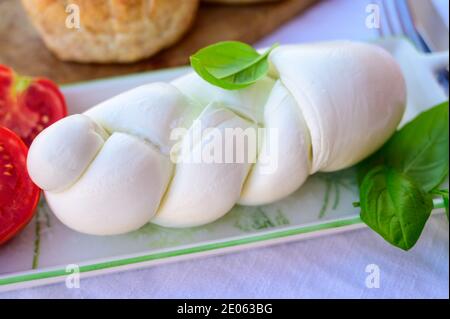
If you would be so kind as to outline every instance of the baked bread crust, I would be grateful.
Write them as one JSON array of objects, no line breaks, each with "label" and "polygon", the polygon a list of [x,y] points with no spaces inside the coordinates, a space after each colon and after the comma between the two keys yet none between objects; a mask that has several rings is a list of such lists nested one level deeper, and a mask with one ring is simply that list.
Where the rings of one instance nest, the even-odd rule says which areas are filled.
[{"label": "baked bread crust", "polygon": [[[198,6],[200,0],[22,0],[23,5],[48,48],[56,54],[61,60],[81,62],[90,62],[103,63],[118,62],[122,63],[133,62],[150,56],[178,41],[182,35],[186,32],[194,20]],[[66,10],[68,4],[78,4],[80,15],[80,29],[65,27],[69,14]]]},{"label": "baked bread crust", "polygon": [[270,2],[281,1],[279,0],[203,0],[203,2],[215,3],[234,4],[248,4],[257,3]]}]

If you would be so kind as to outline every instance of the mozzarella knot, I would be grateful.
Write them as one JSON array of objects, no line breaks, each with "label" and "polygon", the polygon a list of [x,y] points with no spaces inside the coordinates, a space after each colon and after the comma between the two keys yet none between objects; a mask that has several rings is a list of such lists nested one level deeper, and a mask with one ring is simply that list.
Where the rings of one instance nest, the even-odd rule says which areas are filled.
[{"label": "mozzarella knot", "polygon": [[[44,190],[47,200],[54,213],[64,224],[80,232],[98,235],[120,234],[135,230],[149,222],[168,227],[193,227],[212,222],[223,216],[237,203],[244,205],[262,205],[282,199],[297,190],[310,175],[318,171],[334,171],[354,165],[378,149],[394,132],[402,117],[405,108],[406,90],[401,70],[391,56],[381,48],[368,44],[338,41],[308,45],[280,46],[269,55],[271,74],[245,89],[229,91],[210,85],[193,72],[170,83],[151,83],[123,93],[96,106],[84,113],[67,117],[47,128],[33,142],[28,155],[28,169],[32,180]],[[228,132],[243,134],[246,142],[241,142]],[[205,130],[197,136],[199,123]],[[229,161],[229,145],[234,154]],[[212,156],[213,160],[205,160],[204,154]],[[181,128],[182,134],[173,134]],[[219,145],[212,153],[210,148]]]}]

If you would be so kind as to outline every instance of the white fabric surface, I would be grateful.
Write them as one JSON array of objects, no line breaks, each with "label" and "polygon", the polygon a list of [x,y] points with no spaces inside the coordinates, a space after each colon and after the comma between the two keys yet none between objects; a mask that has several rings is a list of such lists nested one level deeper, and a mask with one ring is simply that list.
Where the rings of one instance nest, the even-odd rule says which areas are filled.
[{"label": "white fabric surface", "polygon": [[[115,274],[82,279],[80,289],[67,289],[64,283],[0,294],[0,298],[449,298],[449,224],[445,216],[435,216],[430,219],[418,244],[408,253],[390,246],[374,233],[366,229],[308,240],[215,257],[210,257]],[[333,0],[320,3],[257,45],[266,46],[274,42],[289,43],[346,38],[363,40],[377,37],[377,32],[365,28],[366,6],[369,1]],[[368,264],[377,264],[380,270],[380,288],[366,288],[365,281],[368,275],[365,271]],[[448,0],[432,0],[439,3],[440,8],[448,13]]]}]

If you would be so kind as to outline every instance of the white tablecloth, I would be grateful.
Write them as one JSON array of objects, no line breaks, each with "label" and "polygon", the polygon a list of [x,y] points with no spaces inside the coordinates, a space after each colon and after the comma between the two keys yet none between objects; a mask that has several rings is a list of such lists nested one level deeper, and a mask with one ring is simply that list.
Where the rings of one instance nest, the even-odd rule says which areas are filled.
[{"label": "white tablecloth", "polygon": [[[445,216],[434,216],[429,221],[421,239],[411,251],[405,252],[390,246],[372,231],[365,229],[336,235],[216,257],[210,257],[99,277],[82,279],[80,289],[67,289],[64,283],[0,294],[0,298],[309,298],[449,298],[449,224]],[[365,28],[366,6],[368,0],[335,0],[322,2],[258,44],[263,47],[274,42],[290,43],[341,38],[364,39],[377,37],[377,32]],[[378,265],[380,273],[380,288],[366,288],[366,267],[370,264]],[[436,0],[439,6],[448,23],[448,0]]]}]

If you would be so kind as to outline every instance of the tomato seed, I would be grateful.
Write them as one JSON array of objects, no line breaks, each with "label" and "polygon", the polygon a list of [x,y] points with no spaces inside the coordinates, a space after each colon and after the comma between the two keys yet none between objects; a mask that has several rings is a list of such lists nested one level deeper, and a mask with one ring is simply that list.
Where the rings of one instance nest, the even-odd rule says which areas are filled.
[{"label": "tomato seed", "polygon": [[41,119],[42,123],[47,124],[49,121],[49,117],[47,115],[43,115]]}]

